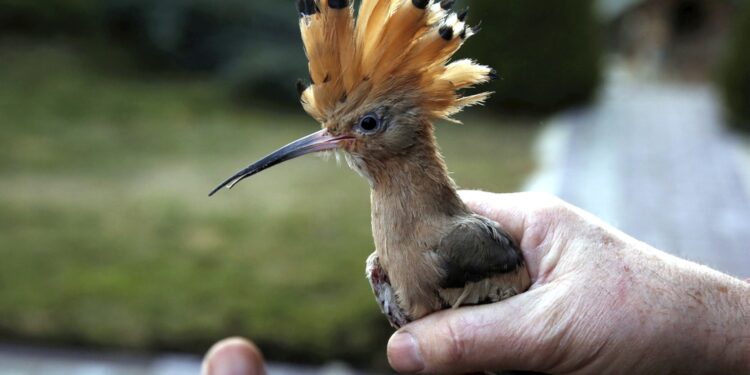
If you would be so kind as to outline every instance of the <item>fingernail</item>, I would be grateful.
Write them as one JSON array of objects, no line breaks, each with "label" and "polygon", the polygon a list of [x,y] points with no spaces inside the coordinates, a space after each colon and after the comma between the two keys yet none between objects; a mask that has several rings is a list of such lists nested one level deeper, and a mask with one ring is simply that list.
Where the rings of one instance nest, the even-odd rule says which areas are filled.
[{"label": "fingernail", "polygon": [[423,370],[425,366],[420,351],[418,343],[414,337],[407,331],[400,331],[390,338],[388,345],[388,356],[391,367],[398,372],[409,373],[415,373]]},{"label": "fingernail", "polygon": [[210,365],[208,373],[210,375],[253,375],[260,374],[260,372],[253,363],[244,357],[236,357],[231,360],[223,361],[216,361]]},{"label": "fingernail", "polygon": [[224,349],[221,353],[213,357],[207,365],[204,371],[204,375],[262,375],[264,372],[261,362],[250,353],[243,347],[233,347]]}]

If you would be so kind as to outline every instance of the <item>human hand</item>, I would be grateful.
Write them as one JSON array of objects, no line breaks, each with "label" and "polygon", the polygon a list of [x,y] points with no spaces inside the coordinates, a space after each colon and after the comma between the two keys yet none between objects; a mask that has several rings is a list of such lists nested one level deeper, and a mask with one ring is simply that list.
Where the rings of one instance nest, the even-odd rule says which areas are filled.
[{"label": "human hand", "polygon": [[204,357],[201,374],[204,375],[265,375],[264,361],[262,355],[257,347],[252,343],[244,339],[238,338],[230,338],[222,341],[214,345]]},{"label": "human hand", "polygon": [[462,192],[463,200],[476,212],[499,222],[518,242],[524,254],[533,283],[530,291],[499,303],[439,312],[402,328],[391,339],[388,346],[389,361],[394,369],[401,372],[438,373],[463,373],[496,369],[526,370],[553,373],[750,373],[750,285],[732,277],[659,251],[626,235],[587,213],[550,196],[530,193],[503,195],[478,192]]}]

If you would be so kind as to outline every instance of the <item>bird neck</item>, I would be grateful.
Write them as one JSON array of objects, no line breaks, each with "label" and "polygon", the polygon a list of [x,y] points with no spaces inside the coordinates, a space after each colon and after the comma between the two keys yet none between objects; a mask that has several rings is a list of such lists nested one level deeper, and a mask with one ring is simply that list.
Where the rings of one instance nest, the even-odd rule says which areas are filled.
[{"label": "bird neck", "polygon": [[435,291],[429,286],[439,282],[440,272],[433,262],[425,262],[425,253],[436,247],[453,222],[460,216],[468,215],[468,210],[456,193],[456,185],[450,177],[433,135],[431,127],[427,127],[426,134],[417,134],[420,141],[405,152],[383,160],[366,163],[372,188],[371,202],[372,206],[372,225],[373,237],[380,264],[390,277],[390,281],[408,310],[411,302],[429,300]]},{"label": "bird neck", "polygon": [[420,141],[407,152],[368,166],[371,175],[372,193],[373,225],[378,221],[386,221],[400,228],[411,228],[426,220],[450,217],[464,214],[468,211],[456,193],[456,185],[449,175],[442,156],[439,150],[431,127],[426,127],[425,134],[421,134]]}]

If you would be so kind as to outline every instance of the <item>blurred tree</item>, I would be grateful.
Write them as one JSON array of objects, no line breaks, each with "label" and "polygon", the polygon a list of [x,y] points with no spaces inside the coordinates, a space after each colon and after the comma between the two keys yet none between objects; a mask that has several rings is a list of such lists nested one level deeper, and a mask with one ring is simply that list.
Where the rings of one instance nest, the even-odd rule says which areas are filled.
[{"label": "blurred tree", "polygon": [[69,0],[0,0],[0,31],[45,35],[71,35],[97,38],[109,42],[111,38],[122,44],[149,68],[206,72],[226,83],[229,90],[244,101],[297,105],[298,95],[295,87],[296,79],[307,76],[306,63],[300,39],[294,1],[263,2],[244,0]]},{"label": "blurred tree", "polygon": [[724,59],[720,72],[720,78],[724,99],[729,112],[730,121],[736,128],[750,134],[750,2],[740,2],[742,10],[737,20],[729,45],[728,51]]},{"label": "blurred tree", "polygon": [[33,1],[23,0],[0,0],[0,31],[9,31],[42,34],[50,34],[62,32],[69,33],[84,33],[89,31],[96,25],[99,1],[95,0],[37,0]]},{"label": "blurred tree", "polygon": [[592,0],[551,1],[547,0],[471,0],[470,22],[482,21],[482,31],[466,45],[465,55],[492,66],[497,70],[499,79],[493,83],[491,89],[496,92],[488,104],[490,108],[505,112],[538,113],[550,113],[566,107],[583,103],[592,97],[600,81],[600,32],[594,12]]},{"label": "blurred tree", "polygon": [[105,14],[110,33],[117,38],[124,41],[154,66],[213,72],[226,82],[231,90],[242,97],[269,102],[295,103],[298,98],[295,88],[296,77],[306,77],[306,66],[299,36],[296,12],[293,2],[262,2],[242,0],[165,0],[156,2],[148,0],[105,0]]}]

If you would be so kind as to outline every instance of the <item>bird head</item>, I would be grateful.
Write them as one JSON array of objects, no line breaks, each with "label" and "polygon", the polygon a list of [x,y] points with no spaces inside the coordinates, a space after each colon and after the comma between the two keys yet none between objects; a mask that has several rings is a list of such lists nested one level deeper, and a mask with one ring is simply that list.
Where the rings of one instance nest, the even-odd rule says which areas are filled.
[{"label": "bird head", "polygon": [[302,104],[306,112],[322,125],[322,130],[289,144],[231,177],[213,191],[211,196],[223,187],[232,187],[242,180],[279,163],[310,153],[335,150],[343,151],[353,168],[366,176],[371,165],[408,154],[416,145],[433,142],[432,123],[437,119],[456,121],[451,118],[465,107],[483,103],[490,93],[463,96],[460,91],[491,80],[495,74],[491,68],[467,59],[450,62],[451,58],[466,40],[479,30],[466,24],[467,12],[453,13],[452,8],[455,0],[361,0],[356,19],[352,0],[297,0],[301,33],[309,63],[310,83],[297,83]]}]

